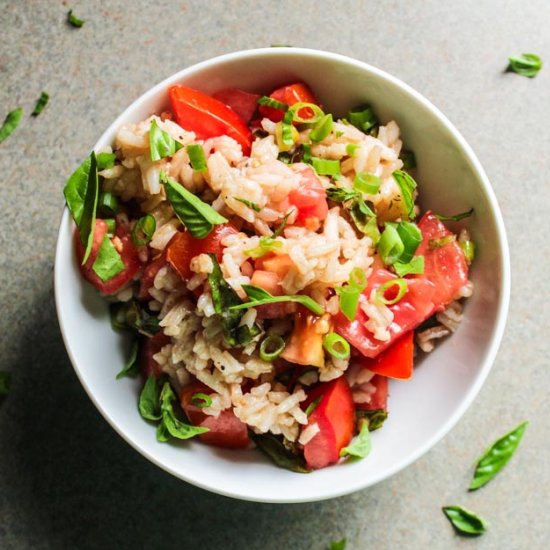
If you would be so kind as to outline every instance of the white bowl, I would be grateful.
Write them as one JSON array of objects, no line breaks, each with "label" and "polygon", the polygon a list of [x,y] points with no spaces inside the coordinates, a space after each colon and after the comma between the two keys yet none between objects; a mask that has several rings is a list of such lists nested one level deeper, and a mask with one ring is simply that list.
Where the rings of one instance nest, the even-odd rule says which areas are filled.
[{"label": "white bowl", "polygon": [[509,257],[503,221],[491,185],[474,153],[453,125],[424,97],[401,81],[367,64],[336,54],[296,48],[267,48],[233,53],[215,58],[182,70],[154,87],[130,105],[113,123],[96,144],[95,149],[112,143],[117,129],[124,123],[137,122],[168,107],[167,92],[169,85],[180,83],[209,92],[232,86],[266,94],[278,85],[294,80],[303,80],[309,84],[327,111],[343,116],[349,108],[368,101],[382,121],[396,120],[401,128],[405,145],[416,153],[421,206],[440,212],[457,213],[474,206],[475,214],[466,222],[477,245],[477,255],[470,272],[476,291],[465,307],[465,317],[457,332],[420,361],[411,382],[390,382],[389,418],[383,428],[373,434],[372,453],[362,461],[337,465],[305,475],[293,473],[276,467],[255,450],[226,451],[191,441],[178,444],[157,443],[154,427],[140,418],[136,404],[141,382],[130,379],[114,380],[125,360],[128,343],[110,327],[107,305],[91,286],[81,278],[73,251],[72,224],[68,211],[64,212],[58,236],[55,267],[55,289],[58,317],[68,353],[79,379],[97,408],[118,433],[149,460],[177,477],[210,491],[237,498],[255,501],[288,503],[321,500],[346,494],[372,485],[397,472],[421,456],[451,429],[474,399],[490,369],[503,333],[508,307],[510,282]]}]

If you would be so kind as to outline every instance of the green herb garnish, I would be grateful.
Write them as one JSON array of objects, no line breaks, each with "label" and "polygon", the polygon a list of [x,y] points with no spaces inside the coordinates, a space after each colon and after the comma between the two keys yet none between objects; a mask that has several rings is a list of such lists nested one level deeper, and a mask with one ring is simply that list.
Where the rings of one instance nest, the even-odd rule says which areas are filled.
[{"label": "green herb garnish", "polygon": [[102,218],[109,217],[113,217],[117,215],[118,209],[118,200],[116,196],[109,192],[100,192],[98,197],[97,212]]},{"label": "green herb garnish", "polygon": [[212,406],[212,399],[209,395],[202,393],[194,393],[191,398],[191,404],[199,408],[206,408]]},{"label": "green herb garnish", "polygon": [[206,158],[203,147],[198,144],[191,144],[187,146],[187,151],[189,158],[191,166],[195,172],[203,172],[207,171],[207,163]]},{"label": "green herb garnish", "polygon": [[154,336],[160,329],[158,316],[151,314],[135,300],[124,303],[117,302],[110,305],[110,314],[112,327],[117,330],[127,330],[141,334],[148,337]]},{"label": "green herb garnish", "polygon": [[236,197],[233,199],[239,202],[240,202],[249,208],[256,212],[260,212],[262,208],[255,203],[246,199]]},{"label": "green herb garnish", "polygon": [[137,247],[144,246],[150,242],[156,230],[156,218],[151,214],[147,214],[140,218],[134,225],[131,235],[132,241]]},{"label": "green herb garnish", "polygon": [[374,410],[356,410],[356,417],[360,420],[364,420],[368,421],[369,432],[372,432],[376,430],[381,428],[388,416],[388,412],[383,409],[376,409]]},{"label": "green herb garnish", "polygon": [[324,336],[323,341],[323,346],[326,352],[330,354],[333,358],[344,360],[350,357],[350,345],[343,337],[338,334],[334,332],[330,332]]},{"label": "green herb garnish", "polygon": [[333,128],[333,119],[332,114],[328,114],[323,117],[318,122],[311,131],[309,135],[310,139],[313,143],[317,143],[322,141],[332,132]]},{"label": "green herb garnish", "polygon": [[532,78],[536,76],[541,69],[543,64],[542,60],[538,55],[530,53],[524,53],[516,56],[512,56],[508,58],[509,62],[508,71],[527,77]]},{"label": "green herb garnish", "polygon": [[18,108],[8,113],[0,129],[0,143],[4,141],[8,137],[9,137],[18,126],[23,113],[23,108]]},{"label": "green herb garnish", "polygon": [[373,109],[368,105],[360,105],[360,106],[353,108],[348,114],[347,118],[351,124],[363,132],[368,133],[378,126],[378,120],[374,113]]},{"label": "green herb garnish", "polygon": [[135,340],[132,346],[131,350],[130,355],[122,370],[117,374],[116,378],[117,380],[125,376],[136,376],[139,372],[139,364],[137,360],[138,354],[138,342],[139,341]]},{"label": "green herb garnish", "polygon": [[98,171],[102,171],[113,167],[115,163],[116,157],[116,153],[109,153],[104,152],[96,154],[96,159],[97,163]]},{"label": "green herb garnish", "polygon": [[458,533],[462,535],[466,535],[475,536],[483,534],[488,526],[488,523],[474,513],[464,508],[454,505],[442,507],[442,510]]},{"label": "green herb garnish", "polygon": [[340,176],[341,172],[340,167],[340,160],[321,159],[323,158],[311,157],[311,163],[315,171],[318,175],[335,176]]},{"label": "green herb garnish", "polygon": [[448,216],[436,214],[436,217],[441,221],[453,221],[457,222],[463,219],[467,218],[473,214],[474,210],[474,207],[469,210],[453,216]]},{"label": "green herb garnish", "polygon": [[329,550],[345,550],[347,545],[347,541],[346,538],[344,538],[338,541],[334,541],[330,542],[329,546]]},{"label": "green herb garnish", "polygon": [[84,25],[85,21],[81,19],[74,15],[72,8],[67,14],[67,20],[69,24],[73,27],[78,28],[82,27]]},{"label": "green herb garnish", "polygon": [[393,262],[393,267],[396,273],[399,277],[403,277],[406,275],[419,274],[423,274],[425,266],[424,256],[414,256],[408,263],[404,263],[400,261]]},{"label": "green herb garnish", "polygon": [[276,109],[281,110],[286,112],[290,106],[273,98],[266,96],[261,96],[257,101],[258,104],[261,105]]},{"label": "green herb garnish", "polygon": [[281,336],[277,335],[268,335],[262,342],[260,346],[259,352],[260,358],[264,361],[268,362],[272,362],[280,356],[283,351],[285,347],[285,342]]},{"label": "green herb garnish", "polygon": [[104,283],[120,273],[125,270],[125,265],[115,247],[107,235],[105,235],[101,244],[94,262],[92,265],[92,269]]},{"label": "green herb garnish", "polygon": [[178,142],[158,126],[156,119],[152,119],[149,133],[150,155],[151,161],[157,161],[163,158],[173,155],[184,146]]},{"label": "green herb garnish", "polygon": [[371,452],[371,441],[369,429],[369,424],[366,420],[361,423],[361,428],[357,437],[348,446],[343,448],[340,452],[340,457],[350,456],[356,458],[364,458]]},{"label": "green herb garnish", "polygon": [[307,466],[304,459],[301,455],[292,453],[289,449],[287,449],[280,438],[270,433],[260,434],[250,433],[251,438],[259,449],[279,467],[298,473],[310,473],[311,471]]},{"label": "green herb garnish", "polygon": [[406,210],[404,213],[405,219],[415,219],[414,204],[414,192],[417,186],[417,184],[413,178],[407,173],[401,170],[395,170],[392,175],[400,189],[403,200]]},{"label": "green herb garnish", "polygon": [[469,487],[469,490],[475,490],[483,486],[499,473],[502,469],[506,465],[517,449],[524,434],[528,421],[524,421],[514,429],[497,440],[478,460],[472,482]]},{"label": "green herb garnish", "polygon": [[160,411],[159,392],[156,376],[150,375],[144,385],[140,394],[138,405],[139,412],[144,419],[151,420],[160,420],[162,415]]},{"label": "green herb garnish", "polygon": [[47,104],[49,100],[49,94],[45,92],[42,92],[40,96],[35,105],[35,107],[32,113],[31,112],[31,116],[36,117],[41,113]]}]

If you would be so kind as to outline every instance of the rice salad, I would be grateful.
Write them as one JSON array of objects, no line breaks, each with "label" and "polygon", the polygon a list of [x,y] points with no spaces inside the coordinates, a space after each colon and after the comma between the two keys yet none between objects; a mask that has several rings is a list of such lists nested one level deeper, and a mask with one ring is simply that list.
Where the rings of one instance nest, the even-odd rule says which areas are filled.
[{"label": "rice salad", "polygon": [[447,217],[418,210],[414,153],[404,150],[397,122],[380,123],[370,105],[358,105],[341,118],[326,113],[307,84],[294,81],[264,96],[231,87],[211,95],[177,84],[168,90],[170,109],[119,129],[113,147],[93,152],[67,181],[64,194],[75,223],[75,249],[82,276],[109,300],[113,327],[133,334],[132,356],[116,377],[140,376],[144,382],[137,400],[140,415],[157,426],[157,440],[198,438],[205,444],[237,449],[256,446],[278,465],[300,473],[368,455],[371,432],[381,427],[388,414],[388,379],[411,379],[416,353],[431,351],[438,340],[456,331],[462,316],[462,301],[474,291],[467,272],[474,255],[474,245],[466,229],[455,235],[442,221],[460,221],[473,211]]}]

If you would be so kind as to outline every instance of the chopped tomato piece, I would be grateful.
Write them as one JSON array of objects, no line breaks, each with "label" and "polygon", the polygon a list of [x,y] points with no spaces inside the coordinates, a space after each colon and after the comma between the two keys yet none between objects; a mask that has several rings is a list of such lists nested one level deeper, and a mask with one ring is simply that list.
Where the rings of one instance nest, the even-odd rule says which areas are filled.
[{"label": "chopped tomato piece", "polygon": [[319,431],[304,447],[304,456],[307,464],[310,468],[317,469],[325,467],[338,461],[340,450],[349,443],[353,435],[354,427],[354,406],[351,389],[345,377],[343,376],[330,382],[321,384],[312,390],[308,402],[320,397],[320,401],[309,417],[308,426],[315,424],[319,427]]},{"label": "chopped tomato piece", "polygon": [[221,412],[218,417],[206,414],[198,407],[192,403],[192,398],[195,393],[203,393],[207,396],[215,392],[203,384],[197,382],[187,386],[182,390],[180,403],[190,422],[194,425],[209,428],[210,431],[199,435],[199,437],[203,443],[215,446],[229,448],[246,448],[250,443],[247,425],[235,416],[232,410],[228,409]]},{"label": "chopped tomato piece", "polygon": [[213,97],[228,106],[247,124],[249,124],[258,107],[257,100],[261,97],[257,94],[253,94],[237,88],[226,88],[213,94]]},{"label": "chopped tomato piece", "polygon": [[131,239],[130,235],[127,231],[117,227],[117,237],[120,241],[121,249],[119,252],[121,259],[125,266],[124,270],[107,281],[102,281],[100,277],[94,272],[92,268],[103,240],[108,231],[107,225],[105,221],[101,219],[96,219],[94,232],[92,249],[87,261],[84,265],[80,265],[84,257],[85,249],[81,241],[78,231],[75,232],[75,243],[78,262],[82,273],[83,277],[102,293],[107,295],[114,294],[130,281],[131,281],[141,268],[141,264],[138,253]]},{"label": "chopped tomato piece", "polygon": [[405,380],[411,378],[413,373],[414,355],[414,331],[411,330],[396,341],[389,347],[374,358],[367,358],[360,355],[357,359],[360,364],[371,371],[386,377]]},{"label": "chopped tomato piece", "polygon": [[173,111],[177,122],[184,129],[195,132],[197,139],[206,139],[218,136],[226,135],[232,138],[240,144],[244,155],[249,156],[252,140],[252,135],[244,120],[229,107],[220,101],[200,91],[180,85],[175,85],[169,88],[169,94]]},{"label": "chopped tomato piece", "polygon": [[372,395],[369,403],[355,404],[355,408],[362,410],[387,410],[388,386],[388,378],[381,375],[375,375],[369,382],[375,386],[375,391]]},{"label": "chopped tomato piece", "polygon": [[149,289],[153,287],[154,280],[159,270],[167,264],[166,253],[164,252],[157,258],[151,261],[144,269],[140,282],[140,286],[137,298],[140,300],[148,300],[152,298],[149,293]]},{"label": "chopped tomato piece", "polygon": [[152,337],[141,337],[139,342],[138,361],[141,373],[143,378],[146,379],[150,376],[154,376],[158,379],[163,373],[161,367],[153,357],[156,354],[166,345],[171,341],[170,337],[165,335],[161,330]]},{"label": "chopped tomato piece", "polygon": [[167,246],[166,251],[166,259],[171,266],[176,270],[183,279],[188,279],[192,276],[192,272],[190,268],[190,263],[193,257],[203,253],[211,253],[215,254],[218,261],[221,261],[224,247],[221,241],[226,237],[232,234],[236,234],[237,230],[229,223],[214,226],[210,234],[206,237],[202,239],[197,239],[191,236],[189,232],[185,231],[176,233]]},{"label": "chopped tomato piece", "polygon": [[[325,189],[313,170],[308,166],[304,165],[299,171],[301,178],[299,186],[289,193],[289,202],[298,209],[296,224],[309,227],[313,224],[318,224],[325,219],[328,213],[328,206]],[[313,226],[312,229],[318,229]]]},{"label": "chopped tomato piece", "polygon": [[[308,86],[304,83],[298,82],[277,89],[271,93],[269,97],[290,106],[300,102],[308,103],[319,104],[318,100]],[[261,105],[259,109],[262,116],[268,118],[274,122],[278,122],[282,120],[284,116],[284,111],[270,107]],[[306,117],[301,113],[302,116]]]}]

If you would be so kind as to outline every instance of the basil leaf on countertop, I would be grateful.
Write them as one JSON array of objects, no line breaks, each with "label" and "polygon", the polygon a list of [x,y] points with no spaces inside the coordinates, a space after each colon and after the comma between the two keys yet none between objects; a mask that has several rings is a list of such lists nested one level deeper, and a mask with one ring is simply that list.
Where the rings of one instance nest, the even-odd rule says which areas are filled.
[{"label": "basil leaf on countertop", "polygon": [[139,396],[138,407],[140,413],[143,418],[149,420],[160,420],[162,416],[160,411],[159,392],[156,377],[152,375],[148,377]]},{"label": "basil leaf on countertop", "polygon": [[214,225],[222,224],[228,221],[209,205],[168,176],[162,171],[160,175],[160,180],[164,185],[167,197],[177,216],[193,237],[201,239],[207,236],[212,230]]},{"label": "basil leaf on countertop", "polygon": [[530,78],[535,77],[541,69],[543,64],[542,60],[538,55],[531,53],[525,53],[515,56],[511,56],[508,58],[509,62],[508,71]]},{"label": "basil leaf on countertop", "polygon": [[483,486],[488,482],[506,465],[517,449],[520,443],[528,423],[528,421],[524,421],[514,429],[497,440],[493,444],[478,460],[472,481],[469,487],[470,491],[475,490]]},{"label": "basil leaf on countertop", "polygon": [[72,8],[67,14],[67,21],[72,27],[79,28],[83,26],[85,22],[84,20],[80,19],[76,16],[74,14]]},{"label": "basil leaf on countertop", "polygon": [[349,445],[340,450],[340,457],[350,456],[356,458],[365,458],[370,452],[372,448],[369,427],[369,422],[363,420],[361,423],[361,428],[359,433]]},{"label": "basil leaf on countertop", "polygon": [[136,339],[132,345],[129,358],[121,371],[117,374],[116,379],[120,379],[125,376],[136,376],[139,372],[139,364],[137,360],[138,352],[138,342]]},{"label": "basil leaf on countertop", "polygon": [[158,126],[157,121],[153,119],[150,126],[149,136],[150,152],[150,157],[152,161],[157,161],[163,158],[173,155],[184,146],[178,142]]},{"label": "basil leaf on countertop", "polygon": [[0,143],[4,141],[8,137],[9,137],[18,126],[23,113],[23,108],[18,108],[8,113],[0,129]]},{"label": "basil leaf on countertop", "polygon": [[345,550],[347,545],[347,540],[348,539],[344,538],[338,541],[332,541],[329,546],[329,550]]},{"label": "basil leaf on countertop", "polygon": [[176,399],[175,393],[172,389],[169,382],[165,382],[162,389],[160,397],[160,405],[162,416],[162,423],[165,427],[167,432],[173,437],[184,440],[209,431],[209,428],[190,425],[183,422],[176,418],[172,404]]},{"label": "basil leaf on countertop", "polygon": [[45,92],[42,92],[39,98],[36,103],[35,107],[32,113],[31,112],[31,116],[36,117],[41,113],[47,104],[49,100],[49,94]]},{"label": "basil leaf on countertop", "polygon": [[6,372],[0,371],[0,396],[8,394],[11,386],[12,376],[10,372]]},{"label": "basil leaf on countertop", "polygon": [[488,526],[488,523],[474,513],[459,506],[455,505],[452,505],[441,508],[455,529],[460,534],[475,536],[483,534]]},{"label": "basil leaf on countertop", "polygon": [[104,282],[108,281],[120,273],[125,270],[125,265],[115,247],[107,235],[105,235],[101,244],[94,262],[92,265],[92,269],[99,277]]},{"label": "basil leaf on countertop", "polygon": [[281,439],[274,435],[269,433],[261,434],[256,434],[250,431],[250,437],[261,451],[279,467],[298,473],[309,473],[312,471],[307,468],[304,458],[302,456],[293,454],[290,450],[285,447]]}]

